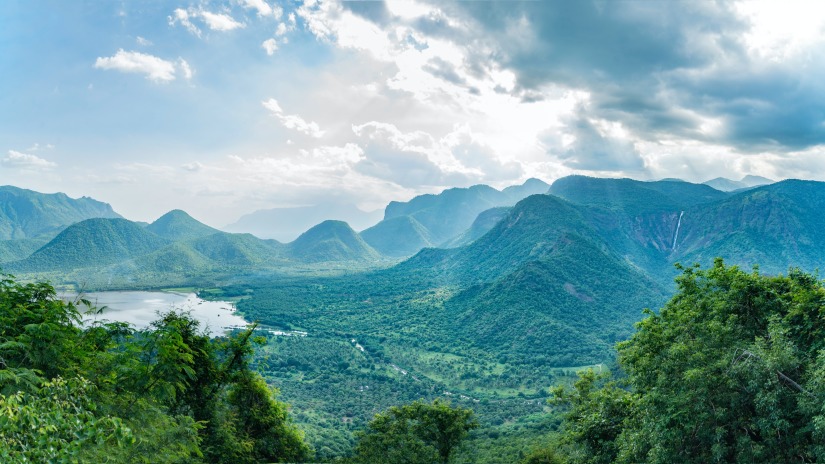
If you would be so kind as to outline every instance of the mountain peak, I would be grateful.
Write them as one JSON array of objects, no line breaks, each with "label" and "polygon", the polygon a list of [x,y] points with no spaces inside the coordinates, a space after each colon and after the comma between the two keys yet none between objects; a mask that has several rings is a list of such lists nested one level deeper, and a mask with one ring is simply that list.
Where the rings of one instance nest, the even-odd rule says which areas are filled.
[{"label": "mountain peak", "polygon": [[369,261],[379,259],[380,255],[371,247],[344,221],[332,220],[326,220],[309,229],[292,242],[287,245],[288,254],[294,259],[306,262],[342,261]]},{"label": "mountain peak", "polygon": [[165,214],[146,227],[147,230],[167,239],[175,241],[195,239],[214,234],[219,231],[200,222],[193,218],[187,212],[176,209]]}]

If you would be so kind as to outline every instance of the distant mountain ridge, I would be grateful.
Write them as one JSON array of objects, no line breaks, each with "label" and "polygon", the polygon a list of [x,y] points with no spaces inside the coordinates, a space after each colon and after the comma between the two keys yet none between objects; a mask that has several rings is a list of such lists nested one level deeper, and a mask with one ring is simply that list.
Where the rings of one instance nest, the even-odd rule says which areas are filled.
[{"label": "distant mountain ridge", "polygon": [[86,219],[95,218],[122,218],[119,214],[113,211],[110,205],[87,197],[73,199],[62,193],[46,194],[11,186],[0,186],[0,240],[9,240],[43,238],[51,238],[68,226]]},{"label": "distant mountain ridge", "polygon": [[[409,256],[426,246],[440,246],[451,241],[466,231],[483,211],[502,206],[511,206],[527,196],[547,192],[549,185],[538,179],[529,179],[521,185],[508,187],[500,191],[485,185],[477,185],[467,188],[454,188],[445,190],[439,194],[420,195],[407,202],[390,202],[385,210],[383,221],[372,227],[363,231],[362,236],[368,243],[388,256]],[[408,217],[412,220],[403,221],[398,218]]]},{"label": "distant mountain ridge", "polygon": [[727,192],[766,185],[774,183],[775,181],[764,177],[751,175],[746,175],[741,180],[737,181],[721,177],[716,178],[703,182],[703,184],[708,185],[718,190]]},{"label": "distant mountain ridge", "polygon": [[276,239],[282,242],[288,242],[294,240],[309,228],[326,220],[336,220],[345,221],[357,230],[362,230],[375,224],[381,220],[382,211],[366,212],[351,204],[340,204],[334,202],[327,204],[322,204],[310,206],[263,209],[244,215],[235,222],[224,227],[224,231],[236,233],[250,233],[258,237],[266,239]]}]

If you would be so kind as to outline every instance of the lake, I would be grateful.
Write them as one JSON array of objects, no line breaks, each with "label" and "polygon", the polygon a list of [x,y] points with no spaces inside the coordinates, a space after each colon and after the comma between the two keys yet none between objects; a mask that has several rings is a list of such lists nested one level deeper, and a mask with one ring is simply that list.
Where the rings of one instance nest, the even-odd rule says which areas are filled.
[{"label": "lake", "polygon": [[[173,308],[178,311],[189,311],[201,324],[201,329],[207,328],[211,334],[215,335],[223,333],[231,326],[246,326],[246,321],[234,313],[234,304],[227,302],[202,300],[193,293],[183,293],[136,291],[113,291],[111,292],[94,292],[84,294],[86,298],[98,307],[107,306],[102,314],[87,317],[92,319],[127,322],[140,329],[148,327],[151,322],[157,319],[157,312],[165,312]],[[66,294],[63,299],[73,299],[76,295]]]}]

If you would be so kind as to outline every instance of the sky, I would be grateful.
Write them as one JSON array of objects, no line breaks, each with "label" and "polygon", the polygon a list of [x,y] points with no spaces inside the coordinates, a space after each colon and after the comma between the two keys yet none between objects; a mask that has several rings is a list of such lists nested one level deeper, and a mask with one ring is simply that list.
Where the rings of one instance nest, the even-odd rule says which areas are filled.
[{"label": "sky", "polygon": [[176,1],[3,0],[0,4],[0,184],[103,200],[128,219],[150,221],[177,207],[219,228],[256,209],[350,203],[368,212],[419,194],[482,183],[501,188],[535,177],[549,182],[570,174],[650,180],[673,177],[699,183],[719,176],[736,179],[749,174],[775,179],[794,178],[825,180],[825,2],[747,1],[412,1],[222,0]]}]

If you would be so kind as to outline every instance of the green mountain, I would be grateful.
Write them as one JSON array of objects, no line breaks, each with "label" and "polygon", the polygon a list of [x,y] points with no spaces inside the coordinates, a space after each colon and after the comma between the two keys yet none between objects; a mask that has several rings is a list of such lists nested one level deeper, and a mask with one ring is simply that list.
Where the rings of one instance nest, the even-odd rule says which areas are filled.
[{"label": "green mountain", "polygon": [[454,322],[451,332],[478,348],[506,352],[509,357],[527,362],[529,356],[542,355],[548,362],[559,365],[573,365],[604,359],[614,342],[631,333],[633,323],[640,318],[642,309],[664,301],[665,289],[642,271],[629,263],[609,246],[585,215],[588,209],[552,195],[533,195],[521,201],[485,235],[466,246],[451,250],[427,249],[386,273],[400,276],[433,275],[434,281],[464,289],[444,304],[444,316]]},{"label": "green mountain", "polygon": [[123,219],[88,219],[68,227],[49,242],[26,259],[8,264],[10,271],[47,271],[99,267],[148,254],[161,248],[170,242],[150,232],[130,221]]},{"label": "green mountain", "polygon": [[595,178],[583,176],[569,176],[557,180],[550,186],[549,193],[566,199],[571,202],[585,206],[596,206],[633,215],[655,212],[680,210],[692,205],[712,202],[725,198],[729,195],[706,185],[677,181],[664,181],[646,182],[629,179],[617,179]]},{"label": "green mountain", "polygon": [[380,254],[370,246],[345,222],[329,220],[318,224],[299,236],[296,240],[285,246],[285,256],[299,262],[310,263],[344,261],[361,262],[379,260]]},{"label": "green mountain", "polygon": [[221,232],[199,238],[188,243],[189,245],[200,254],[219,266],[264,266],[281,260],[279,250],[284,246],[275,241],[264,241],[250,234],[233,234]]},{"label": "green mountain", "polygon": [[208,236],[219,232],[218,230],[208,226],[196,220],[182,210],[172,210],[162,216],[152,223],[146,226],[146,230],[172,241],[188,240]]},{"label": "green mountain", "polygon": [[404,215],[385,220],[361,232],[360,235],[366,243],[385,256],[398,257],[411,256],[422,248],[435,246],[429,231],[410,215]]},{"label": "green mountain", "polygon": [[468,230],[446,242],[440,245],[444,248],[455,248],[469,244],[481,237],[493,228],[499,222],[509,214],[511,207],[497,207],[481,212]]},{"label": "green mountain", "polygon": [[820,212],[825,209],[825,183],[810,181],[788,180],[738,193],[723,201],[700,208],[689,209],[683,214],[679,235],[675,242],[671,261],[679,260],[688,263],[699,262],[706,266],[717,256],[722,257],[730,264],[738,264],[747,269],[758,263],[762,272],[771,274],[786,273],[791,265],[809,271],[821,268],[825,262],[825,218]]},{"label": "green mountain", "polygon": [[[549,187],[546,183],[537,179],[529,179],[523,185],[507,187],[502,192],[486,185],[478,185],[467,188],[455,188],[446,190],[437,195],[430,194],[417,196],[408,202],[390,202],[386,208],[383,222],[402,217],[409,216],[426,231],[426,241],[419,240],[419,247],[405,241],[417,233],[411,225],[401,226],[401,222],[384,228],[380,222],[368,235],[374,243],[382,242],[379,246],[388,251],[391,256],[409,256],[424,247],[426,242],[440,246],[451,241],[466,231],[483,211],[500,206],[511,206],[527,196],[538,193],[545,193]],[[390,234],[380,239],[375,238],[375,230],[385,230]],[[400,235],[396,236],[391,234],[397,227]]]},{"label": "green mountain", "polygon": [[39,238],[37,239],[28,239],[6,240],[0,241],[0,263],[16,261],[24,259],[29,256],[48,242],[46,239]]},{"label": "green mountain", "polygon": [[0,186],[0,240],[52,237],[69,225],[91,218],[120,218],[121,216],[114,212],[110,205],[85,197],[73,199],[62,193],[45,194],[11,186]]},{"label": "green mountain", "polygon": [[502,192],[508,199],[509,205],[513,205],[519,201],[529,196],[537,194],[543,194],[548,192],[550,186],[545,182],[539,179],[534,178],[530,178],[521,185],[510,186],[503,189]]}]

